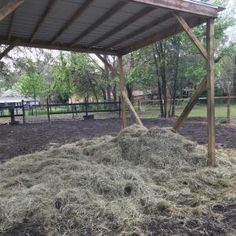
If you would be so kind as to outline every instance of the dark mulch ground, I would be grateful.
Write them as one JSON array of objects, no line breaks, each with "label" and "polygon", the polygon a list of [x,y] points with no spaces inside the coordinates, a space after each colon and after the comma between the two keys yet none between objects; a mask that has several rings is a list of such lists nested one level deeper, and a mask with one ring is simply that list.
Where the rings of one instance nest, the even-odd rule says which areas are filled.
[{"label": "dark mulch ground", "polygon": [[[52,143],[64,144],[73,142],[83,138],[90,138],[107,134],[116,135],[120,130],[120,121],[117,119],[109,119],[107,120],[85,121],[55,121],[50,123],[30,124],[14,126],[4,125],[0,125],[0,161],[5,161],[17,155],[26,154],[45,149]],[[235,235],[236,226],[235,222],[236,216],[236,205],[230,205],[226,207],[218,206],[211,210],[216,213],[224,215],[224,221],[219,222],[212,216],[211,211],[205,217],[204,221],[190,219],[189,222],[184,222],[180,219],[175,219],[168,221],[156,222],[155,219],[152,220],[144,226],[144,232],[156,232],[149,235],[215,235],[219,236],[226,235]],[[207,144],[207,123],[197,119],[186,122],[180,132],[182,134],[192,140],[196,141],[200,144]],[[217,135],[216,139],[218,147],[232,148],[236,148],[236,126],[221,125],[217,125]],[[21,234],[21,231],[17,226],[14,232],[6,233],[5,236],[16,235],[29,235],[45,235],[39,226],[26,225],[24,229],[24,233]],[[162,127],[169,126],[173,126],[175,120],[167,120],[160,119],[156,120],[145,120],[144,124],[149,127],[157,125]]]},{"label": "dark mulch ground", "polygon": [[[56,121],[49,123],[30,124],[14,126],[4,125],[0,125],[0,161],[4,161],[10,158],[20,155],[42,150],[48,147],[52,143],[64,144],[73,142],[83,138],[90,138],[108,134],[116,135],[120,130],[120,119],[109,119],[107,120],[81,121]],[[196,141],[200,144],[207,144],[207,123],[201,120],[189,120],[183,127],[180,132],[182,134],[192,140]],[[232,148],[236,148],[236,126],[217,125],[217,135],[216,139],[218,147]],[[174,125],[174,120],[168,119],[169,120],[161,119],[156,120],[145,120],[144,124],[149,127],[157,125],[162,127]]]}]

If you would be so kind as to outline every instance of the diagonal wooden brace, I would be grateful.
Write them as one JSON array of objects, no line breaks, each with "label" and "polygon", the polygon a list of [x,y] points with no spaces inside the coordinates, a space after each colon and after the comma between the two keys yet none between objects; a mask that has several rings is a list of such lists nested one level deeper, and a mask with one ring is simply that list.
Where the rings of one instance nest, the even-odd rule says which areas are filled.
[{"label": "diagonal wooden brace", "polygon": [[184,18],[179,15],[175,14],[173,14],[179,23],[183,28],[184,30],[188,35],[192,41],[196,46],[199,50],[205,59],[208,60],[208,54],[206,49],[199,40],[187,23]]},{"label": "diagonal wooden brace", "polygon": [[199,97],[207,90],[207,78],[206,78],[202,80],[198,86],[195,92],[190,99],[190,100],[182,113],[175,124],[173,129],[175,130],[173,131],[178,131],[183,123],[188,117],[188,116],[198,101]]},{"label": "diagonal wooden brace", "polygon": [[[98,54],[95,55],[111,70],[111,71],[119,77],[120,81],[120,82],[124,82],[121,80],[124,80],[124,76],[123,67],[122,58],[119,57],[119,65],[120,73],[118,72],[117,71],[105,58]],[[128,97],[126,89],[124,85],[124,83],[121,87],[121,93],[122,97],[132,112],[136,120],[136,121],[139,125],[143,126],[143,124],[136,111],[135,110],[135,109]],[[125,128],[126,124],[125,117],[123,117],[123,125]],[[124,106],[123,109],[123,110],[125,110]],[[124,113],[125,111],[123,111],[123,112]]]},{"label": "diagonal wooden brace", "polygon": [[0,55],[0,60],[8,54],[8,53],[15,47],[11,45],[7,47]]},{"label": "diagonal wooden brace", "polygon": [[16,1],[11,1],[4,6],[0,9],[0,21],[1,21],[6,18],[6,17],[17,9],[24,1],[25,0],[14,0]]}]

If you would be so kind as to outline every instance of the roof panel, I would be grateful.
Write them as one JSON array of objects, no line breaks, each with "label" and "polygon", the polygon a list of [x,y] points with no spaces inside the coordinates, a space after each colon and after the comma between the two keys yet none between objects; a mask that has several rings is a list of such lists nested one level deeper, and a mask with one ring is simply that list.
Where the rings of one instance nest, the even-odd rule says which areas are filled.
[{"label": "roof panel", "polygon": [[[0,22],[0,43],[16,45],[77,51],[95,52],[97,51],[112,54],[118,54],[127,52],[128,46],[132,51],[155,40],[159,40],[182,31],[172,13],[180,13],[186,18],[191,27],[204,23],[208,18],[215,17],[222,8],[205,4],[198,3],[187,0],[118,0],[56,0],[54,5],[48,5],[54,0],[26,0],[16,11],[14,18],[10,15]],[[10,1],[4,0],[0,0],[0,8]],[[11,30],[11,38],[8,37],[9,31],[11,24],[11,19],[13,19]],[[82,34],[77,43],[72,43]],[[115,9],[116,4],[121,6],[118,10]],[[105,14],[110,17],[107,20],[103,17]],[[112,10],[112,14],[108,13]],[[154,36],[159,34],[160,36]],[[151,40],[149,36],[152,36]],[[124,2],[121,4],[117,3]]]}]

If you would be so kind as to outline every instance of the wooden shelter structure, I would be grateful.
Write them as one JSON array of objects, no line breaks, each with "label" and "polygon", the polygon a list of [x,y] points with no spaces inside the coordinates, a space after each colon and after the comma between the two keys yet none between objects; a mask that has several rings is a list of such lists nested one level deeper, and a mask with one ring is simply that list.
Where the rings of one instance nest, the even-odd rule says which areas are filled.
[{"label": "wooden shelter structure", "polygon": [[[72,51],[77,52],[96,53],[107,65],[107,61],[99,54],[115,55],[119,57],[119,71],[116,72],[120,79],[120,89],[122,97],[122,127],[127,126],[126,111],[127,104],[135,116],[138,123],[142,124],[129,99],[125,87],[125,78],[123,66],[122,56],[136,50],[181,32],[185,31],[206,60],[208,68],[208,73],[207,78],[200,83],[199,87],[175,125],[175,130],[178,130],[203,91],[208,90],[208,111],[209,165],[215,166],[215,123],[214,98],[214,20],[223,8],[191,0],[39,0],[0,0],[0,44],[10,45],[2,55],[6,55],[14,46],[21,46]],[[202,44],[193,32],[191,28],[203,24],[204,22],[207,26],[207,48]],[[109,68],[113,70],[112,66],[108,64]]]}]

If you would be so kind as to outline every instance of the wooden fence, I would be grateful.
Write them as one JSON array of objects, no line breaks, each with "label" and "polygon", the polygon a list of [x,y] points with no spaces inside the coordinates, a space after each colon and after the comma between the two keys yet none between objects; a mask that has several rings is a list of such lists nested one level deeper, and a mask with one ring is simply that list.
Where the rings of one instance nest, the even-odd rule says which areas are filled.
[{"label": "wooden fence", "polygon": [[24,105],[24,100],[20,106],[8,106],[0,107],[0,118],[11,118],[11,124],[15,123],[15,117],[22,117],[25,124],[26,116],[41,116],[39,115],[47,116],[48,121],[50,121],[52,116],[55,115],[72,114],[73,118],[74,117],[79,114],[84,114],[84,118],[91,118],[95,113],[116,112],[120,112],[120,101],[116,102],[107,102],[91,103],[87,103],[61,104],[51,104],[48,102],[44,105],[38,105],[28,106]]}]

